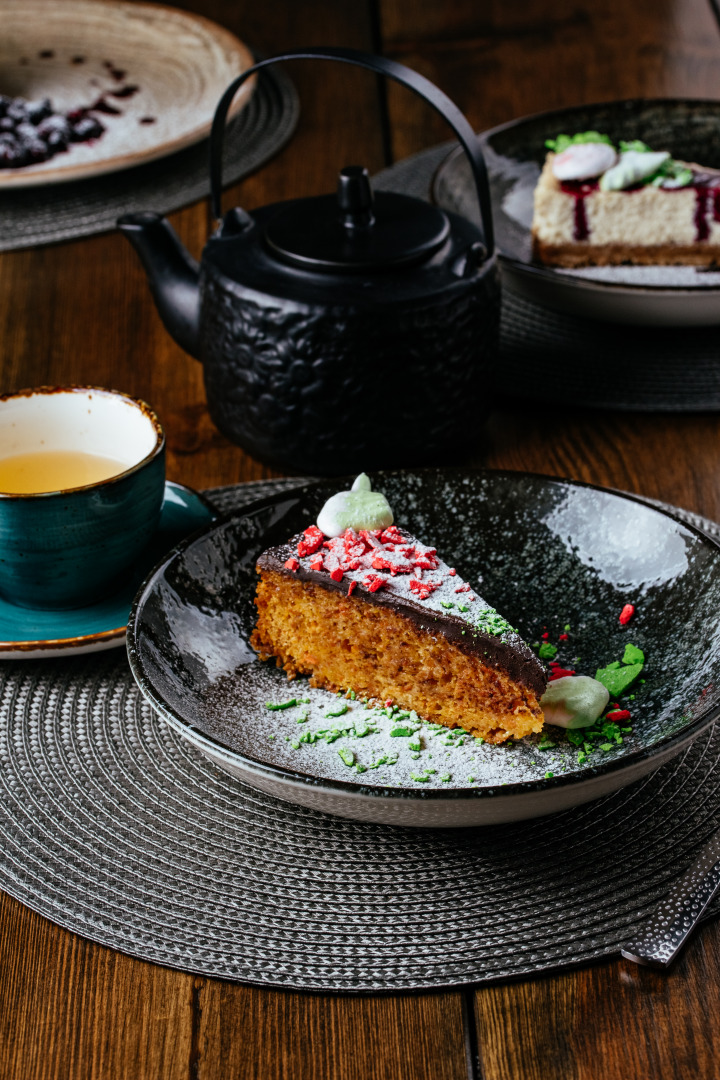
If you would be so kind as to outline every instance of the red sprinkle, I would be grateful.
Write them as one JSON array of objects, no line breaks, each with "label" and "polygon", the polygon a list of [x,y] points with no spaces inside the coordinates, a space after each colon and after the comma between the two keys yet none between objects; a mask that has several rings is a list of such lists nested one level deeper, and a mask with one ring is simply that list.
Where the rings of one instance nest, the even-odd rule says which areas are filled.
[{"label": "red sprinkle", "polygon": [[560,635],[558,640],[561,641],[565,641],[569,640],[569,635],[566,633],[564,633]]},{"label": "red sprinkle", "polygon": [[455,589],[455,593],[461,593],[470,592],[470,585],[466,583]]},{"label": "red sprinkle", "polygon": [[454,568],[450,568],[448,572],[449,574],[449,576],[456,576],[456,569]]},{"label": "red sprinkle", "polygon": [[299,562],[295,557],[291,557],[284,563],[284,567],[292,571],[297,571],[300,566]]},{"label": "red sprinkle", "polygon": [[310,569],[317,572],[321,571],[323,568],[323,559],[321,554],[319,554],[311,560],[310,565]]},{"label": "red sprinkle", "polygon": [[614,722],[618,722],[630,719],[630,711],[626,709],[618,709],[606,714],[605,719]]},{"label": "red sprinkle", "polygon": [[365,585],[369,592],[374,593],[387,584],[387,580],[377,575],[370,574],[364,579],[363,584]]},{"label": "red sprinkle", "polygon": [[558,666],[551,666],[551,673],[548,680],[550,682],[563,677],[576,675],[575,670],[565,669]]},{"label": "red sprinkle", "polygon": [[352,595],[353,592],[357,586],[357,581],[351,581],[351,582],[348,589],[348,596]]},{"label": "red sprinkle", "polygon": [[298,556],[303,557],[314,553],[319,550],[323,543],[324,539],[324,535],[320,529],[316,526],[310,526],[303,533],[304,539],[299,541],[297,550]]},{"label": "red sprinkle", "polygon": [[332,570],[330,575],[333,580],[337,582],[342,581],[343,577],[343,572],[342,568],[338,566]]},{"label": "red sprinkle", "polygon": [[419,599],[424,600],[434,591],[440,587],[440,583],[430,582],[422,582],[412,578],[409,583],[409,587],[411,591],[417,594]]},{"label": "red sprinkle", "polygon": [[634,614],[635,610],[634,605],[628,603],[624,605],[619,617],[619,621],[621,625],[626,625]]},{"label": "red sprinkle", "polygon": [[542,639],[543,640],[549,640],[549,633],[547,632],[545,632],[541,635]]}]

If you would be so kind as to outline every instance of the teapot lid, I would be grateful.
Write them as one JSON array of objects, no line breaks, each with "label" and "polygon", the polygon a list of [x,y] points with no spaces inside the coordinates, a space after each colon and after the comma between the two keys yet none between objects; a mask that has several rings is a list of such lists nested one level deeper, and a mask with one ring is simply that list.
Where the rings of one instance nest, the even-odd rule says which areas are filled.
[{"label": "teapot lid", "polygon": [[360,166],[347,166],[339,172],[337,194],[297,200],[286,203],[265,227],[265,240],[270,249],[283,260],[311,271],[353,272],[386,269],[419,262],[428,258],[444,243],[450,232],[449,220],[440,209],[416,198],[388,192],[373,193],[367,170]]}]

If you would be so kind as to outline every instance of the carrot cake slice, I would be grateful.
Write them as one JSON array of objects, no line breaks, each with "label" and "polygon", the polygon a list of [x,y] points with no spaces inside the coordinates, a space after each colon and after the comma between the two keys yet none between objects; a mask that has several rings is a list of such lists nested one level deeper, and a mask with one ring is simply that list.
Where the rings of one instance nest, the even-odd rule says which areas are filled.
[{"label": "carrot cake slice", "polygon": [[535,190],[532,232],[534,257],[545,264],[569,268],[593,265],[637,264],[642,265],[689,265],[708,266],[720,261],[720,171],[672,158],[668,150],[655,151],[639,140],[614,145],[607,135],[596,132],[582,132],[572,136],[562,135],[547,141],[549,152]]},{"label": "carrot cake slice", "polygon": [[274,658],[290,677],[309,674],[312,685],[335,691],[353,690],[358,696],[411,708],[425,719],[451,727],[459,727],[494,744],[540,731],[544,722],[539,700],[547,683],[543,665],[510,624],[428,546],[393,524],[392,512],[383,496],[370,490],[370,481],[363,473],[350,492],[337,493],[322,509],[317,523],[285,543],[267,550],[258,558],[257,625],[250,640],[262,660]]}]

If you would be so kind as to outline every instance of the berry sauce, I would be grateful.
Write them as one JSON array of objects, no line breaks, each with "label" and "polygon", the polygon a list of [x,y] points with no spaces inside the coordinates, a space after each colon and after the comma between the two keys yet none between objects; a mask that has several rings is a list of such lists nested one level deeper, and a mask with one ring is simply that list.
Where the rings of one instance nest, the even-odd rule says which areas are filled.
[{"label": "berry sauce", "polygon": [[589,232],[585,203],[586,197],[598,188],[598,181],[563,181],[560,186],[563,192],[573,197],[575,201],[574,206],[574,233],[573,237],[576,242],[588,240]]},{"label": "berry sauce", "polygon": [[[694,216],[697,242],[707,241],[710,236],[710,211],[714,222],[720,223],[720,175],[713,173],[695,173],[690,187],[695,190],[696,202]],[[588,226],[586,208],[586,197],[599,188],[598,181],[561,181],[560,186],[562,191],[574,198],[574,239],[577,243],[588,239],[590,230]],[[629,194],[645,189],[645,184],[637,184],[624,190],[622,194]],[[681,188],[663,188],[667,192],[688,190],[682,186]]]}]

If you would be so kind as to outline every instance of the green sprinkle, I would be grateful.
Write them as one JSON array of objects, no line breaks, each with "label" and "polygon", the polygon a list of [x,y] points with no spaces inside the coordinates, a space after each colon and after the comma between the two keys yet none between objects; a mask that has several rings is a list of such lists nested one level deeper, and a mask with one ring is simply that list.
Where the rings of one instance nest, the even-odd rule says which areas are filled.
[{"label": "green sprinkle", "polygon": [[486,607],[475,613],[476,617],[474,621],[476,629],[482,632],[487,633],[500,637],[509,633],[515,633],[514,629],[494,608]]},{"label": "green sprinkle", "polygon": [[429,782],[429,776],[425,774],[419,774],[411,773],[410,775],[411,779],[417,782],[424,783]]},{"label": "green sprinkle", "polygon": [[291,740],[290,745],[291,745],[293,749],[299,749],[300,747],[300,742],[296,740]]},{"label": "green sprinkle", "polygon": [[355,768],[357,773],[363,773],[367,771],[367,767],[360,763],[356,763]]},{"label": "green sprinkle", "polygon": [[451,779],[451,775],[446,773],[447,774],[444,774],[440,775],[439,779],[444,783],[449,782]]},{"label": "green sprinkle", "polygon": [[619,151],[624,152],[633,151],[641,153],[645,153],[652,152],[650,147],[641,140],[636,139],[631,141],[619,140]]},{"label": "green sprinkle", "polygon": [[643,669],[643,663],[635,663],[627,665],[621,668],[618,662],[596,671],[595,678],[605,686],[613,699],[623,694],[631,685],[640,674]]},{"label": "green sprinkle", "polygon": [[476,778],[472,775],[471,775],[467,777],[467,782],[471,784],[472,784],[476,782]]},{"label": "green sprinkle", "polygon": [[450,609],[454,607],[454,603],[449,601],[441,601],[441,606],[446,609]]},{"label": "green sprinkle", "polygon": [[566,624],[564,627],[564,632],[568,633],[570,630],[571,629],[570,624]]},{"label": "green sprinkle", "polygon": [[287,709],[295,706],[299,703],[295,697],[285,702],[277,703],[266,702],[265,707],[271,711],[278,711]]},{"label": "green sprinkle", "polygon": [[463,613],[469,611],[469,607],[467,605],[459,604],[458,605],[458,611],[463,612]]},{"label": "green sprinkle", "polygon": [[583,764],[587,761],[588,757],[587,753],[583,751],[579,751],[577,760],[579,764]]},{"label": "green sprinkle", "polygon": [[629,665],[638,663],[643,665],[644,661],[644,652],[629,642],[625,648],[622,660],[623,664]]},{"label": "green sprinkle", "polygon": [[408,744],[408,748],[412,751],[421,751],[422,747],[420,736],[416,736],[411,738]]},{"label": "green sprinkle", "polygon": [[558,651],[557,647],[548,641],[544,641],[540,646],[538,654],[539,658],[545,660],[549,660],[554,659]]},{"label": "green sprinkle", "polygon": [[356,695],[355,691],[351,688],[350,687],[347,693],[348,698],[352,700],[356,700]]},{"label": "green sprinkle", "polygon": [[371,731],[370,725],[364,721],[355,721],[354,728],[355,735],[360,738],[366,737]]},{"label": "green sprinkle", "polygon": [[416,760],[420,758],[421,756],[421,754],[416,752],[416,753],[411,754],[412,759]]},{"label": "green sprinkle", "polygon": [[537,745],[537,749],[540,751],[546,751],[551,749],[555,747],[555,742],[549,739],[545,739]]},{"label": "green sprinkle", "polygon": [[268,737],[269,740],[273,740],[275,739],[275,735],[273,734],[268,735]]},{"label": "green sprinkle", "polygon": [[554,773],[550,771],[548,771],[544,774],[544,778],[552,778],[554,775]]},{"label": "green sprinkle", "polygon": [[348,748],[339,748],[337,753],[346,766],[352,766],[355,760],[354,753]]},{"label": "green sprinkle", "polygon": [[300,698],[302,699],[298,699],[298,703],[301,704],[310,704],[311,699],[309,698]]},{"label": "green sprinkle", "polygon": [[343,704],[336,709],[325,713],[326,718],[333,717],[338,717],[343,715],[349,711],[349,705]]},{"label": "green sprinkle", "polygon": [[554,139],[546,139],[545,146],[549,149],[557,153],[561,153],[570,146],[585,143],[604,143],[612,146],[613,144],[608,136],[595,131],[586,131],[570,136],[566,134],[560,134]]},{"label": "green sprinkle", "polygon": [[462,630],[461,633],[462,636],[465,636],[466,632],[465,630]]},{"label": "green sprinkle", "polygon": [[306,723],[309,719],[309,714],[307,712],[296,718],[296,724],[301,724]]},{"label": "green sprinkle", "polygon": [[479,736],[475,736],[474,738],[474,742],[479,745],[483,745],[485,741],[483,737]]},{"label": "green sprinkle", "polygon": [[324,738],[326,743],[331,744],[343,735],[343,732],[338,730],[333,730],[324,734]]}]

